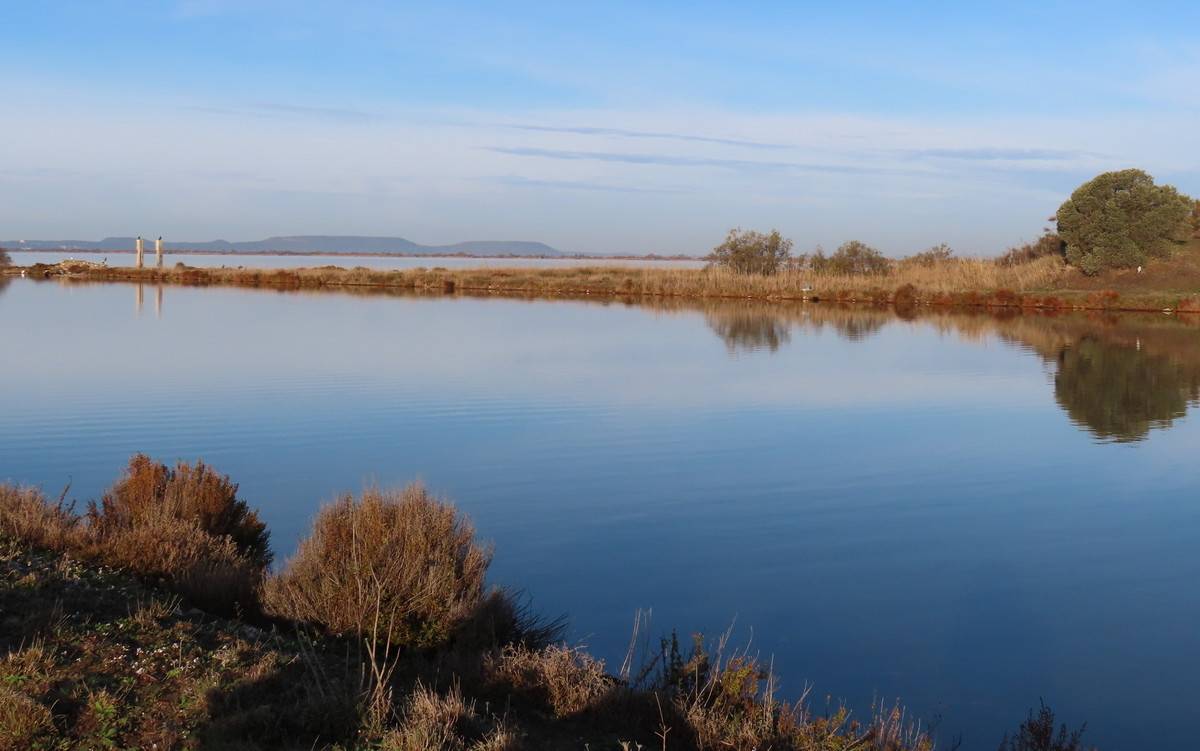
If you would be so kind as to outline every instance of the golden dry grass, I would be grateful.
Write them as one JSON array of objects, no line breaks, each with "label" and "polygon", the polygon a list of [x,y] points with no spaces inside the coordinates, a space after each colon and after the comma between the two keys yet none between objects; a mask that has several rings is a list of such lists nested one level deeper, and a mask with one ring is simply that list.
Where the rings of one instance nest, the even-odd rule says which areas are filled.
[{"label": "golden dry grass", "polygon": [[[719,268],[572,267],[548,268],[413,269],[396,271],[332,267],[272,269],[195,268],[180,266],[166,270],[115,268],[48,268],[51,275],[64,271],[84,279],[299,289],[329,287],[391,287],[432,292],[485,291],[549,295],[584,294],[783,299],[802,299],[817,294],[865,292],[882,288],[893,289],[909,284],[932,293],[1006,288],[1021,291],[1050,286],[1066,268],[1059,258],[1043,258],[1027,264],[1002,266],[988,259],[954,259],[930,266],[896,264],[889,275],[845,275],[789,270],[773,275],[741,274]],[[47,269],[35,269],[35,274],[47,273]]]},{"label": "golden dry grass", "polygon": [[0,751],[24,751],[40,747],[40,742],[46,739],[54,729],[51,712],[43,705],[27,696],[19,690],[8,686],[0,685]]},{"label": "golden dry grass", "polygon": [[86,532],[71,508],[63,503],[49,501],[39,489],[19,487],[7,484],[0,484],[0,538],[22,541],[36,548],[58,551],[62,551],[77,547],[84,541]]},{"label": "golden dry grass", "polygon": [[594,658],[581,649],[571,648],[564,645],[553,645],[537,650],[518,645],[510,645],[497,654],[490,655],[484,667],[490,681],[505,690],[524,695],[546,704],[556,717],[562,718],[581,714],[594,709],[611,697],[616,687],[616,681],[606,672],[604,662]]}]

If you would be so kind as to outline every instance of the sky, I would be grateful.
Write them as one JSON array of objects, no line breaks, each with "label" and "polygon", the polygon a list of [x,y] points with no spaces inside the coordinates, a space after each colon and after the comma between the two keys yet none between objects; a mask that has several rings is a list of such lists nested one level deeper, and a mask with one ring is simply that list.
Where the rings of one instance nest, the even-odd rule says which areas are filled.
[{"label": "sky", "polygon": [[1038,236],[1073,187],[1102,171],[1137,166],[1193,195],[1200,195],[1200,3],[1107,3],[825,3],[773,2],[437,3],[238,0],[3,2],[0,15],[0,239],[90,239],[141,234],[186,240],[249,240],[296,234],[396,235],[429,245],[475,240],[538,240],[570,253],[705,253],[732,227],[783,231],[801,252],[857,238],[897,257],[946,241],[963,255],[989,255]]}]

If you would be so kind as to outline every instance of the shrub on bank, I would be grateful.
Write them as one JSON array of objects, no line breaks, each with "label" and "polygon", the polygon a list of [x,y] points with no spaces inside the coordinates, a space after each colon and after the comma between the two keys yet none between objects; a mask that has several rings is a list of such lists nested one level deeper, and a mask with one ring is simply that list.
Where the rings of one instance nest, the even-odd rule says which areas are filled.
[{"label": "shrub on bank", "polygon": [[711,264],[744,274],[774,275],[788,263],[793,242],[774,230],[767,234],[735,228],[730,230],[724,242],[713,249],[707,259]]},{"label": "shrub on bank", "polygon": [[808,266],[813,272],[853,276],[866,276],[885,275],[891,272],[892,262],[878,250],[859,241],[853,240],[842,244],[832,255],[825,256],[822,250],[817,250],[808,260]]},{"label": "shrub on bank", "polygon": [[301,542],[296,554],[279,574],[267,580],[262,598],[269,613],[301,622],[316,624],[336,635],[359,635],[401,646],[431,647],[446,643],[485,601],[485,575],[493,554],[490,549],[475,542],[472,524],[449,504],[432,497],[421,485],[412,485],[399,492],[365,491],[359,500],[347,495],[322,509],[315,520],[311,536]]},{"label": "shrub on bank", "polygon": [[60,502],[52,503],[37,488],[23,488],[7,484],[0,484],[0,537],[23,542],[37,549],[64,551],[78,547],[85,538],[86,531],[71,507]]},{"label": "shrub on bank", "polygon": [[111,537],[142,526],[162,526],[168,518],[193,523],[205,534],[219,539],[226,538],[232,542],[239,554],[261,570],[270,564],[271,554],[266,526],[244,500],[237,498],[238,485],[198,460],[195,465],[179,462],[173,470],[140,453],[131,459],[125,474],[103,497],[99,505],[93,504],[88,514],[91,527],[102,537]]},{"label": "shrub on bank", "polygon": [[954,260],[954,253],[952,248],[944,242],[900,260],[898,264],[902,267],[916,266],[926,268],[932,268],[944,263]]},{"label": "shrub on bank", "polygon": [[1181,194],[1174,187],[1155,185],[1152,177],[1141,170],[1130,169],[1104,173],[1081,185],[1057,211],[1058,232],[1066,243],[1066,259],[1087,274],[1094,275],[1106,269],[1127,268],[1143,265],[1150,259],[1168,257],[1175,248],[1186,242],[1191,233],[1190,216],[1194,205],[1191,199]]},{"label": "shrub on bank", "polygon": [[0,248],[0,268],[8,267],[12,265],[12,261],[11,257],[8,253],[4,248]]},{"label": "shrub on bank", "polygon": [[1047,230],[1038,240],[1033,242],[1011,247],[996,260],[997,265],[1004,267],[1013,267],[1033,262],[1041,258],[1054,256],[1065,257],[1065,242],[1056,234]]},{"label": "shrub on bank", "polygon": [[[503,593],[481,593],[490,551],[476,544],[469,522],[416,485],[398,493],[367,492],[360,500],[346,497],[322,511],[300,554],[268,588],[281,587],[285,605],[316,603],[301,619],[321,624],[337,606],[360,608],[357,623],[380,616],[389,633],[398,620],[402,639],[415,622],[410,611],[431,590],[439,602],[458,603],[450,612],[416,613],[417,633],[455,632],[454,648],[406,655],[397,672],[388,671],[379,723],[364,722],[361,663],[348,657],[346,643],[302,633],[256,631],[242,623],[183,612],[142,583],[106,568],[86,570],[60,556],[29,553],[33,545],[101,556],[87,522],[35,491],[0,485],[0,539],[25,545],[0,545],[0,582],[18,618],[0,618],[0,677],[16,678],[0,689],[0,747],[100,748],[198,745],[202,747],[370,748],[499,751],[519,745],[541,748],[667,747],[681,751],[728,748],[773,748],[782,751],[929,751],[932,742],[895,708],[885,706],[858,723],[844,710],[814,717],[803,704],[779,702],[770,670],[747,652],[727,651],[724,637],[710,651],[700,637],[685,657],[676,639],[664,640],[659,654],[614,676],[580,648],[463,640],[462,629],[490,622],[506,628],[527,618]],[[107,543],[117,543],[113,559],[135,571],[159,570],[170,583],[195,560],[222,562],[217,574],[253,567],[230,535],[216,535],[202,525],[202,515],[181,516],[175,503],[126,504],[133,497],[157,498],[161,473],[151,467],[128,473],[109,495],[124,510]],[[1023,725],[1013,751],[1076,751],[1077,746],[1032,745],[1046,723]],[[360,624],[347,633],[367,633]]]},{"label": "shrub on bank", "polygon": [[236,497],[236,486],[204,465],[180,464],[172,471],[140,454],[132,459],[127,472],[83,518],[62,501],[50,502],[40,490],[0,484],[0,537],[20,541],[37,548],[68,553],[162,581],[200,607],[219,613],[252,612],[257,610],[258,588],[270,555],[265,527],[252,510]]}]

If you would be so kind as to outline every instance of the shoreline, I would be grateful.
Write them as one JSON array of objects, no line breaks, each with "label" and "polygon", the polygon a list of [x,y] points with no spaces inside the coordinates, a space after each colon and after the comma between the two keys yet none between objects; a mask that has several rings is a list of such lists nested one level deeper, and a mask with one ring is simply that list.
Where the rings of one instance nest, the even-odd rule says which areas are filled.
[{"label": "shoreline", "polygon": [[[511,260],[516,259],[577,261],[582,260],[611,261],[666,261],[695,262],[704,261],[703,257],[678,254],[674,255],[611,255],[577,254],[546,255],[514,254],[428,253],[348,252],[322,251],[234,251],[212,250],[164,250],[164,256],[183,255],[264,257],[265,256],[298,257],[393,258],[397,259],[414,258],[487,259]],[[86,249],[68,247],[56,248],[2,248],[10,253],[27,254],[44,254],[75,253],[87,255],[135,255],[137,251],[128,249],[112,250]],[[154,251],[149,251],[146,255],[152,255]]]},{"label": "shoreline", "polygon": [[716,270],[619,267],[423,269],[385,270],[333,266],[272,269],[201,268],[179,264],[169,268],[136,268],[64,263],[6,267],[2,274],[39,280],[58,279],[70,282],[161,284],[198,287],[211,286],[292,290],[341,290],[487,296],[511,295],[542,298],[619,299],[658,298],[853,304],[896,307],[968,308],[998,310],[1145,312],[1172,314],[1200,313],[1200,294],[1172,290],[1144,291],[1122,294],[1110,289],[1039,288],[1016,291],[1006,288],[929,289],[888,277],[849,277],[814,286],[806,274],[781,274],[770,277],[755,277]]}]

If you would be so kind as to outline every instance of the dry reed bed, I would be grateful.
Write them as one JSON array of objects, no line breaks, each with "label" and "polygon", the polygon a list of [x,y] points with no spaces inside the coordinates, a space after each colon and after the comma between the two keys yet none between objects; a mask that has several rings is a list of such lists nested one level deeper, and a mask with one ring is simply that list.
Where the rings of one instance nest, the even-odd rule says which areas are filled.
[{"label": "dry reed bed", "polygon": [[34,278],[59,276],[75,280],[303,290],[338,289],[558,297],[631,297],[829,301],[852,303],[1045,309],[1144,310],[1200,310],[1200,297],[1162,293],[1122,296],[1110,290],[1084,291],[1065,289],[1075,274],[1057,257],[1044,257],[1022,264],[1004,266],[990,260],[957,259],[930,266],[899,265],[888,275],[840,275],[788,270],[772,276],[740,274],[718,268],[690,269],[576,267],[555,269],[420,269],[390,271],[362,268],[323,267],[288,269],[197,268],[180,265],[166,269],[90,268],[65,265],[28,267]]}]

